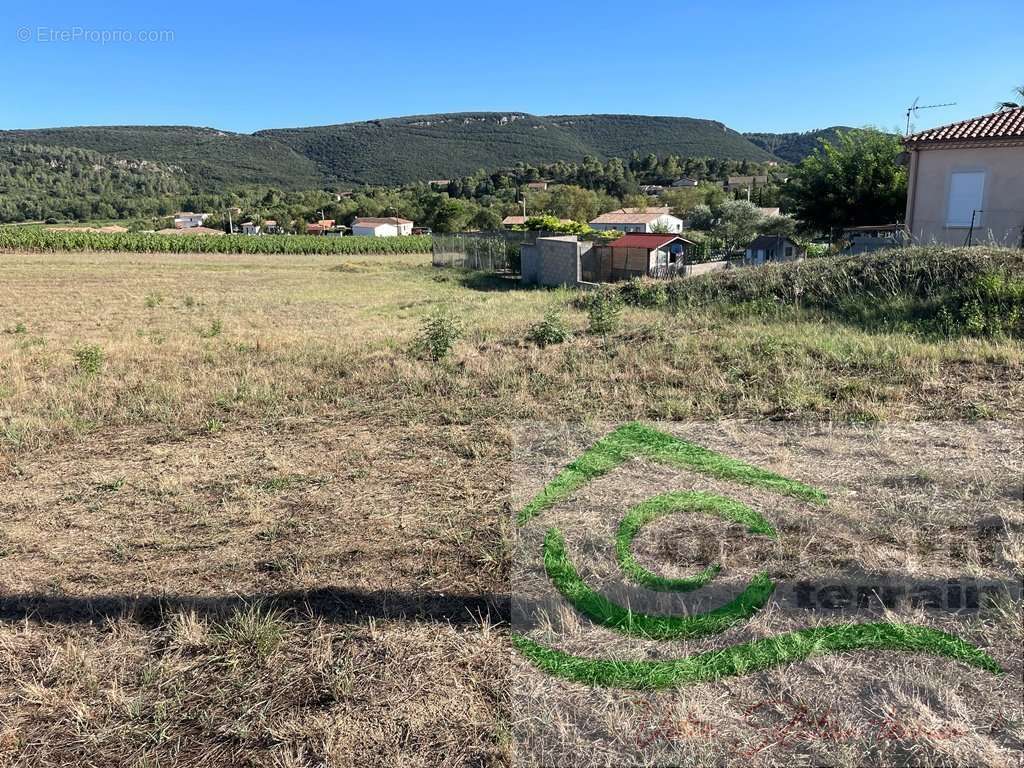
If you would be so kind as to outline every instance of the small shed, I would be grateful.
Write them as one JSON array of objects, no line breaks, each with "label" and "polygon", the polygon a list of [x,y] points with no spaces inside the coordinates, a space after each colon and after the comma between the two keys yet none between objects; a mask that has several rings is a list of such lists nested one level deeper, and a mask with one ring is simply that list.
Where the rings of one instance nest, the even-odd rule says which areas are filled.
[{"label": "small shed", "polygon": [[689,251],[696,246],[693,242],[675,234],[636,233],[628,234],[609,243],[612,259],[611,269],[615,272],[647,276],[663,276],[673,271],[683,264]]},{"label": "small shed", "polygon": [[771,262],[794,261],[801,260],[806,256],[806,252],[796,243],[787,237],[776,235],[760,235],[747,245],[744,254],[744,265],[757,266]]}]

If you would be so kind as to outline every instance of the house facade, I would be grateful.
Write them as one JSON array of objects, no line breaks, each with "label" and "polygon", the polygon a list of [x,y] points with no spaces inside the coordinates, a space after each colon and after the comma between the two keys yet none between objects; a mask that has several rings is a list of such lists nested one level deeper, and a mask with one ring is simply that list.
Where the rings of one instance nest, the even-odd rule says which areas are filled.
[{"label": "house facade", "polygon": [[414,222],[396,217],[364,217],[355,219],[352,225],[352,235],[357,236],[384,237],[411,235]]},{"label": "house facade", "polygon": [[1024,247],[1024,107],[1017,107],[910,135],[903,140],[909,156],[906,228],[914,243],[957,245],[991,243],[1013,247]]},{"label": "house facade", "polygon": [[683,230],[683,221],[667,212],[667,209],[654,208],[641,211],[637,209],[622,209],[600,215],[589,223],[593,229],[601,231],[621,231],[625,233],[653,233],[659,231],[678,234]]},{"label": "house facade", "polygon": [[197,227],[201,227],[209,217],[211,214],[188,212],[180,212],[174,215],[174,227],[180,229]]},{"label": "house facade", "polygon": [[744,265],[751,266],[759,266],[766,263],[803,260],[807,253],[795,242],[786,237],[774,235],[760,235],[747,245],[744,254]]}]

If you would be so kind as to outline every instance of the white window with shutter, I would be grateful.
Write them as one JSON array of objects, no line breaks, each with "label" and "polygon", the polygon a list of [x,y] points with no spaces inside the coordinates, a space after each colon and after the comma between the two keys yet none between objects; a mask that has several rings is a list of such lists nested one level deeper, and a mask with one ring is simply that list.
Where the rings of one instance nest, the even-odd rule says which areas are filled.
[{"label": "white window with shutter", "polygon": [[969,172],[953,172],[950,181],[946,227],[970,227],[972,223],[976,227],[981,224],[985,181],[985,171],[973,171]]}]

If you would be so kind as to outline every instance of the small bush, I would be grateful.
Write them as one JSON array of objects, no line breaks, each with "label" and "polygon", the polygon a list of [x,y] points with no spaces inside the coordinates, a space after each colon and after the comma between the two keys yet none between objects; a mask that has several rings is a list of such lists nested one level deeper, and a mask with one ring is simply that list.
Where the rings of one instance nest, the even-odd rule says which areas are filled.
[{"label": "small bush", "polygon": [[621,295],[613,288],[604,286],[590,294],[586,303],[589,319],[589,329],[592,334],[599,335],[605,335],[615,332],[621,324],[622,304]]},{"label": "small bush", "polygon": [[27,328],[24,322],[17,322],[14,326],[6,329],[5,332],[8,334],[13,334],[20,335],[27,334]]},{"label": "small bush", "polygon": [[546,312],[543,319],[530,327],[526,339],[542,348],[550,345],[563,343],[569,338],[570,334],[561,312],[554,307]]},{"label": "small bush", "polygon": [[660,281],[645,280],[640,278],[634,278],[623,284],[619,291],[620,295],[625,303],[636,307],[659,308],[665,306],[668,301],[668,291],[665,283]]},{"label": "small bush", "polygon": [[446,358],[451,352],[455,343],[462,335],[462,329],[458,320],[448,308],[438,308],[422,321],[419,334],[413,346],[414,353],[428,358],[436,362]]},{"label": "small bush", "polygon": [[79,372],[89,375],[97,374],[102,370],[104,363],[104,354],[101,348],[97,345],[87,345],[74,350],[74,355],[77,368]]},{"label": "small bush", "polygon": [[154,308],[158,306],[163,302],[163,298],[162,294],[155,292],[146,295],[144,303],[147,308]]},{"label": "small bush", "polygon": [[222,321],[218,319],[214,319],[208,328],[201,329],[199,333],[200,337],[205,338],[213,338],[219,336],[223,330],[223,325]]}]

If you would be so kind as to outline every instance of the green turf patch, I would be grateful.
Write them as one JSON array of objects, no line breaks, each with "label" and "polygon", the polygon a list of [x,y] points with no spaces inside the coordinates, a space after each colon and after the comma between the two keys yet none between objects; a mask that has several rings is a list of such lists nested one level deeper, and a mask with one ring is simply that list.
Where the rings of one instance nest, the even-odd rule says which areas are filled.
[{"label": "green turf patch", "polygon": [[588,586],[581,578],[566,552],[564,538],[558,529],[552,528],[547,533],[544,544],[544,562],[547,575],[559,592],[580,612],[597,624],[628,634],[657,639],[676,639],[697,637],[716,634],[746,620],[766,604],[776,585],[765,573],[758,574],[736,598],[722,606],[709,612],[679,616],[636,613],[609,600]]},{"label": "green turf patch", "polygon": [[670,492],[647,500],[632,508],[622,520],[616,536],[616,554],[621,569],[626,576],[636,583],[655,591],[691,591],[707,584],[717,575],[721,567],[717,564],[709,566],[696,576],[680,578],[665,578],[651,572],[637,561],[632,551],[633,541],[643,526],[663,516],[678,512],[700,512],[745,525],[749,532],[776,537],[775,531],[765,519],[746,505],[722,496],[701,492]]},{"label": "green turf patch", "polygon": [[688,469],[716,478],[764,488],[808,501],[821,504],[827,502],[827,496],[820,490],[748,464],[659,431],[638,422],[632,422],[622,426],[600,440],[569,465],[530,501],[517,515],[517,524],[524,525],[538,515],[566,498],[592,480],[609,472],[631,458],[640,457]]},{"label": "green turf patch", "polygon": [[547,673],[571,681],[599,686],[638,689],[662,689],[753,673],[826,653],[862,650],[893,650],[912,653],[925,653],[951,658],[998,675],[1003,672],[998,663],[983,651],[955,636],[927,628],[894,623],[879,622],[860,624],[843,624],[806,629],[671,660],[611,660],[582,657],[554,649],[517,634],[512,639],[514,645],[533,664]]}]

